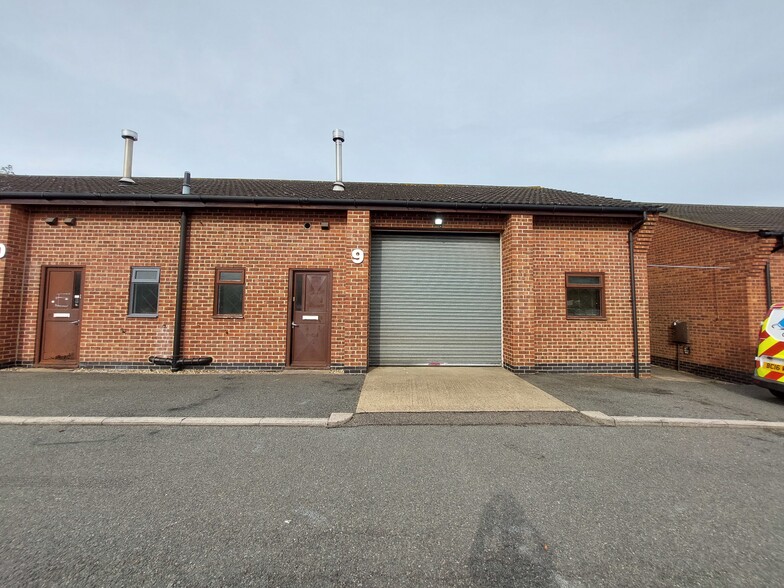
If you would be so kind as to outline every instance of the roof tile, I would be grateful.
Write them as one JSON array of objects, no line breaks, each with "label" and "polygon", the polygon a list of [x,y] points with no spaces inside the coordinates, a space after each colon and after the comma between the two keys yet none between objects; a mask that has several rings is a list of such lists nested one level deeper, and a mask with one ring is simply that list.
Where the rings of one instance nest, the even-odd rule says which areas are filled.
[{"label": "roof tile", "polygon": [[762,230],[775,232],[784,231],[784,207],[739,206],[717,205],[674,204],[662,204],[668,211],[662,216],[684,220],[706,225],[736,230],[754,232]]},{"label": "roof tile", "polygon": [[[394,204],[438,203],[445,206],[463,203],[497,205],[538,205],[616,207],[620,208],[635,207],[656,208],[652,205],[562,190],[538,187],[521,187],[357,182],[345,182],[345,192],[332,191],[332,182],[313,181],[247,179],[191,178],[191,193],[195,195],[213,195],[265,198],[300,198],[316,201],[323,199],[354,201],[382,200]],[[34,176],[12,175],[0,177],[0,193],[16,192],[38,193],[130,195],[177,194],[181,192],[182,180],[178,178],[135,178],[136,184],[122,184],[114,177],[66,176]]]}]

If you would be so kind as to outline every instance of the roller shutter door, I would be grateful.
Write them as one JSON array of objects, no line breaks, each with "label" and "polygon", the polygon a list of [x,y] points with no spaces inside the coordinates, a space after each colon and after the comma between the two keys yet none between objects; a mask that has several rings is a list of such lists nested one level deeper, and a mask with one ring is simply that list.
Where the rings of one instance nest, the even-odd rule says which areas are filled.
[{"label": "roller shutter door", "polygon": [[500,239],[498,235],[377,233],[373,235],[371,245],[370,298],[370,338],[369,365],[501,365],[502,332]]}]

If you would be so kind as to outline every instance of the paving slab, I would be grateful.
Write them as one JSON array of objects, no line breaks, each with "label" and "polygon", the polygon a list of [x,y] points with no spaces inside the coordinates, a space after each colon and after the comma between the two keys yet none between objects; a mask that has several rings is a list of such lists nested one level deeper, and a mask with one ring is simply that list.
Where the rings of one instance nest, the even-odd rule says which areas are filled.
[{"label": "paving slab", "polygon": [[395,413],[365,413],[357,414],[348,422],[343,427],[421,425],[474,426],[489,425],[504,425],[519,426],[542,425],[587,426],[601,426],[599,422],[576,411],[561,411],[553,412],[547,411],[485,412],[447,412]]},{"label": "paving slab", "polygon": [[379,367],[369,371],[362,388],[356,413],[496,412],[553,411],[571,412],[575,409],[534,385],[499,367]]}]

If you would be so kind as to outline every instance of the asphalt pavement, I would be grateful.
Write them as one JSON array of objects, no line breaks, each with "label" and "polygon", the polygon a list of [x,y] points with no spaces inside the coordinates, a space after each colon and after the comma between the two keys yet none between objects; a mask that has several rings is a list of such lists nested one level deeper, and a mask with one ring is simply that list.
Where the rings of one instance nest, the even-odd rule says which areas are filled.
[{"label": "asphalt pavement", "polygon": [[777,421],[784,421],[784,401],[775,397],[767,390],[759,386],[727,383],[698,377],[673,370],[654,367],[653,377],[636,379],[628,377],[574,374],[536,374],[523,376],[524,379],[580,411],[598,411],[615,416],[635,416],[678,417],[712,419],[739,419]]},{"label": "asphalt pavement", "polygon": [[784,436],[768,431],[540,426],[448,427],[440,426],[298,429],[0,426],[0,586],[494,586],[573,587],[610,586],[775,586],[784,575],[784,487],[781,470]]},{"label": "asphalt pavement", "polygon": [[353,413],[356,408],[364,376],[317,372],[306,373],[298,372],[239,374],[223,373],[165,372],[109,373],[89,371],[83,372],[23,370],[0,370],[0,415],[53,416],[166,416],[253,417],[329,417],[331,413]]},{"label": "asphalt pavement", "polygon": [[[156,372],[109,373],[93,371],[1,370],[0,375],[0,416],[161,417],[238,417],[327,419],[333,413],[355,413],[365,376],[322,372],[236,373]],[[719,382],[672,370],[654,368],[653,377],[637,379],[627,377],[572,374],[538,374],[523,376],[524,380],[580,411],[598,411],[611,416],[678,417],[709,419],[784,421],[784,402],[760,387]],[[578,412],[519,411],[503,412],[390,412],[357,414],[348,425],[448,424],[463,425],[499,424],[536,425],[540,424],[593,425],[593,421]],[[443,368],[432,368],[432,374],[440,374]]]}]

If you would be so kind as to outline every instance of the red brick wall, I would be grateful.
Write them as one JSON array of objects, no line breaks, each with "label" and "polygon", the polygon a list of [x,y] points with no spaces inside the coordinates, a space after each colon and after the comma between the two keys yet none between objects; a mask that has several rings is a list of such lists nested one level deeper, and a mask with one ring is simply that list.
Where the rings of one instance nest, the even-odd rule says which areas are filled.
[{"label": "red brick wall", "polygon": [[25,255],[28,227],[28,216],[26,210],[19,206],[1,205],[0,210],[0,243],[6,244],[6,256],[0,260],[0,366],[12,364],[16,359],[19,331],[18,329],[22,299],[20,292],[24,273]]},{"label": "red brick wall", "polygon": [[769,258],[771,271],[772,301],[775,303],[784,302],[784,249],[783,249],[771,254]]},{"label": "red brick wall", "polygon": [[[330,269],[333,277],[332,365],[361,369],[367,361],[370,237],[371,229],[433,230],[433,213],[399,212],[223,209],[190,212],[182,351],[185,357],[211,355],[217,363],[282,365],[286,360],[286,345],[289,273],[291,269]],[[632,360],[627,233],[634,219],[619,219],[447,213],[442,231],[493,231],[501,234],[502,253],[504,360],[510,367],[528,370],[559,363],[630,365]],[[30,213],[29,252],[24,280],[21,345],[17,361],[34,362],[41,269],[48,265],[85,266],[80,362],[89,363],[146,363],[148,355],[170,356],[172,348],[180,212],[176,209],[77,208],[43,209]],[[564,273],[574,271],[605,272],[607,315],[605,320],[568,320],[565,315]],[[158,318],[128,318],[129,269],[133,266],[161,267]],[[246,274],[244,318],[214,317],[214,276],[216,267],[244,267]],[[653,220],[637,236],[638,298],[642,363],[647,363],[646,250]],[[77,217],[76,227],[45,225],[46,216]],[[23,210],[13,222],[17,235],[28,234]],[[350,251],[358,246],[366,251],[364,264],[351,263]],[[3,303],[2,312],[13,314],[13,307]],[[330,222],[329,231],[319,228],[322,221]]]},{"label": "red brick wall", "polygon": [[[84,266],[80,362],[146,362],[148,355],[170,355],[174,314],[179,226],[179,212],[175,210],[134,210],[102,208],[38,209],[30,213],[29,256],[24,288],[21,348],[19,361],[34,362],[42,268],[46,266]],[[156,266],[161,268],[161,277],[158,318],[128,318],[128,297],[131,266]],[[48,226],[43,219],[55,215],[62,220],[57,226]],[[61,223],[64,217],[77,217],[77,226],[71,227]]]},{"label": "red brick wall", "polygon": [[[232,211],[206,211],[193,213],[188,245],[188,268],[184,328],[183,354],[190,356],[212,356],[217,363],[262,363],[283,364],[286,360],[286,335],[288,328],[288,301],[289,271],[293,269],[332,269],[333,324],[331,342],[331,363],[354,367],[366,366],[366,327],[357,327],[357,321],[364,318],[356,307],[367,308],[367,261],[359,266],[351,262],[350,252],[357,245],[368,248],[368,212],[351,211],[347,216],[346,211],[274,211],[236,210]],[[213,316],[215,267],[244,267],[246,275],[244,318],[217,318]],[[330,230],[322,230],[319,224],[324,221],[329,222]],[[303,226],[307,221],[312,225],[308,230]]]},{"label": "red brick wall", "polygon": [[[533,269],[535,311],[530,323],[536,335],[536,364],[580,363],[632,364],[633,359],[633,345],[628,247],[628,232],[634,221],[630,219],[595,219],[564,217],[535,217],[533,225],[534,238],[530,252]],[[602,319],[584,319],[566,318],[565,281],[566,272],[604,273],[606,316]],[[647,285],[645,272],[647,249],[655,220],[653,216],[635,237],[635,256],[640,362],[644,364],[649,362],[647,319]]]},{"label": "red brick wall", "polygon": [[[351,241],[368,247],[368,212],[231,210],[194,212],[190,214],[182,348],[184,357],[211,355],[217,363],[283,364],[286,360],[286,346],[289,269],[331,269],[333,278],[333,325],[331,362],[352,367],[366,366],[366,318],[360,309],[367,309],[367,262],[358,266],[350,261]],[[172,349],[180,211],[133,210],[87,208],[41,212],[32,215],[30,268],[25,285],[24,336],[20,360],[34,362],[37,310],[41,268],[47,265],[85,265],[85,274],[80,361],[90,363],[145,362],[150,355],[170,356]],[[133,266],[156,266],[161,268],[158,318],[128,318],[129,269]],[[215,269],[219,267],[243,267],[246,272],[244,318],[218,318],[213,315]],[[51,214],[77,217],[77,227],[47,226],[42,219]],[[330,222],[329,231],[319,228],[322,221]]]},{"label": "red brick wall", "polygon": [[[346,242],[341,262],[344,268],[344,287],[342,297],[333,300],[333,305],[341,321],[336,326],[336,331],[343,334],[343,363],[347,366],[366,366],[368,354],[369,292],[369,271],[372,255],[370,240],[370,231],[371,215],[369,211],[351,210],[347,214]],[[362,249],[365,253],[365,261],[360,264],[354,263],[349,257],[349,251],[356,248]]]},{"label": "red brick wall", "polygon": [[371,229],[376,230],[386,229],[427,231],[438,232],[494,232],[501,233],[504,229],[507,215],[493,214],[474,214],[444,213],[438,215],[443,218],[444,222],[441,228],[437,228],[433,223],[437,213],[417,212],[373,212],[371,216]]},{"label": "red brick wall", "polygon": [[[513,369],[560,369],[552,364],[609,364],[605,371],[616,371],[633,363],[633,351],[629,284],[628,231],[636,220],[518,215],[461,215],[445,213],[442,231],[492,231],[501,233],[503,297],[503,362]],[[566,319],[565,272],[604,272],[606,284],[606,319]],[[647,252],[656,219],[654,214],[636,235],[635,240],[640,362],[646,364],[650,362],[647,290]],[[407,229],[432,231],[435,213],[373,213],[371,224],[373,229]]]},{"label": "red brick wall", "polygon": [[694,370],[719,377],[735,379],[751,373],[754,367],[759,325],[765,313],[766,299],[764,268],[768,259],[773,260],[774,294],[784,272],[776,271],[781,263],[775,254],[769,255],[775,241],[771,239],[761,239],[758,235],[704,226],[668,218],[662,218],[655,232],[649,255],[649,263],[655,265],[705,266],[725,269],[706,269],[649,267],[651,318],[651,352],[658,362],[670,365],[676,356],[676,347],[671,342],[671,325],[675,320],[688,321],[691,353],[680,358]]},{"label": "red brick wall", "polygon": [[536,347],[538,343],[538,334],[532,326],[537,312],[536,305],[537,286],[533,272],[533,259],[532,254],[537,238],[533,230],[534,220],[533,216],[520,214],[508,216],[501,242],[502,252],[503,318],[503,347],[504,363],[511,368],[533,367],[536,362]]}]

